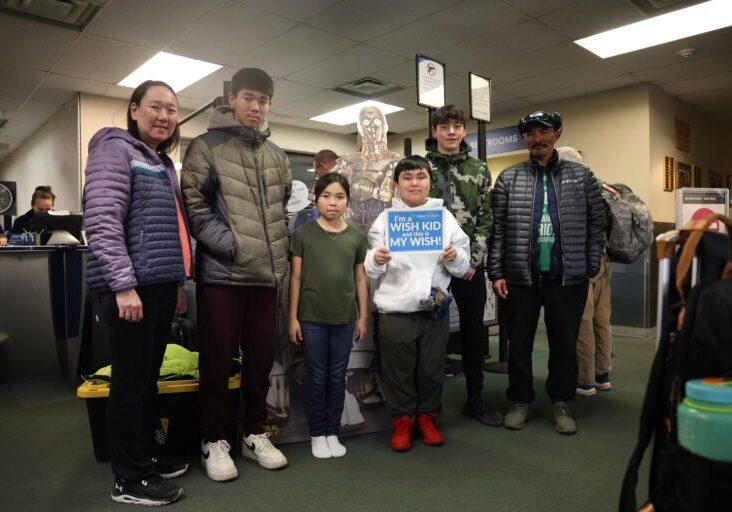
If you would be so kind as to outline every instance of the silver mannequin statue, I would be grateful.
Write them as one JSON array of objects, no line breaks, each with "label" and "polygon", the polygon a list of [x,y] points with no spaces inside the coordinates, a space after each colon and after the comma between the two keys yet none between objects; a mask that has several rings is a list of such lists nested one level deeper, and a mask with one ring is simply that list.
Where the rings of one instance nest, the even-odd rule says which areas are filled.
[{"label": "silver mannequin statue", "polygon": [[381,211],[390,206],[393,193],[393,180],[394,168],[403,155],[389,151],[387,145],[388,126],[384,115],[377,107],[368,106],[363,108],[359,114],[357,128],[362,141],[361,151],[343,155],[337,161],[333,171],[344,175],[349,180],[351,197],[347,218],[359,227],[366,232]]}]

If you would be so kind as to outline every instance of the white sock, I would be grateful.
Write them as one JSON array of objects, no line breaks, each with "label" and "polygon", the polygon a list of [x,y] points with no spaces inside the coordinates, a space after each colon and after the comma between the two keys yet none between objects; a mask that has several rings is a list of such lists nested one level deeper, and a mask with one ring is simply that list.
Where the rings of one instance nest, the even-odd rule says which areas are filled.
[{"label": "white sock", "polygon": [[326,437],[327,444],[333,457],[340,457],[344,456],[347,452],[346,447],[341,444],[337,436],[331,435]]},{"label": "white sock", "polygon": [[311,450],[314,457],[322,459],[329,458],[333,456],[330,449],[325,436],[316,436],[311,438]]}]

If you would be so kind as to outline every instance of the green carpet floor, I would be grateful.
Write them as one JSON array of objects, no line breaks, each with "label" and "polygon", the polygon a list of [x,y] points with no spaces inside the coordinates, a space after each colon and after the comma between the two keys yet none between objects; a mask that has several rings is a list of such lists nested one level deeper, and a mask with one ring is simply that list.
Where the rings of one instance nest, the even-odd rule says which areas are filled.
[{"label": "green carpet floor", "polygon": [[[537,390],[536,416],[523,431],[517,432],[483,426],[461,414],[465,386],[461,376],[447,380],[444,397],[445,409],[441,425],[448,441],[442,448],[426,447],[418,441],[410,452],[399,454],[388,449],[388,433],[371,434],[345,439],[349,454],[342,459],[316,460],[310,454],[308,442],[283,447],[291,465],[282,471],[266,471],[238,455],[239,478],[226,484],[209,481],[197,460],[191,460],[192,469],[178,481],[185,489],[185,497],[172,507],[179,511],[277,511],[403,511],[528,512],[532,511],[597,512],[615,511],[624,470],[636,437],[640,407],[655,346],[652,341],[616,337],[614,348],[613,390],[588,398],[578,397],[573,407],[579,430],[577,436],[564,437],[554,432],[546,414],[550,404],[544,393],[547,347],[542,335],[538,335],[534,356],[535,385]],[[109,497],[113,480],[109,465],[94,461],[84,401],[75,399],[70,383],[22,383],[0,385],[0,511],[99,511],[132,509],[112,502]],[[490,405],[505,410],[509,405],[505,397],[506,375],[486,374],[486,397]],[[646,471],[642,472],[638,496],[645,497]]]}]

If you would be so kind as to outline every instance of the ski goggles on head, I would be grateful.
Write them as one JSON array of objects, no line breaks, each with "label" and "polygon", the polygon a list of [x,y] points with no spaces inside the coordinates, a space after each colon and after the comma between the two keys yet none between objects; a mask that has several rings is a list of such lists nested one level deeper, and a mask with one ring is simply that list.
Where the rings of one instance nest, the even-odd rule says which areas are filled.
[{"label": "ski goggles on head", "polygon": [[557,112],[549,113],[542,111],[538,111],[524,117],[519,120],[518,127],[520,133],[523,134],[527,132],[530,125],[534,123],[538,123],[547,127],[552,127],[557,130],[561,130],[562,124],[561,115]]}]

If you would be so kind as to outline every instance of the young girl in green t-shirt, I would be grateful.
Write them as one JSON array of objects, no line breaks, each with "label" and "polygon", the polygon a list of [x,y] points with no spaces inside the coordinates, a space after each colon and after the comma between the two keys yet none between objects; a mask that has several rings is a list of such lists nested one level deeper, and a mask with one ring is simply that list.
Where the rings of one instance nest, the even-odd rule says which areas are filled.
[{"label": "young girl in green t-shirt", "polygon": [[302,343],[307,374],[304,389],[304,401],[311,437],[311,453],[318,458],[341,457],[347,453],[337,436],[345,398],[345,374],[353,341],[363,341],[367,327],[367,289],[364,261],[367,250],[367,240],[364,233],[344,221],[350,194],[349,184],[344,176],[330,172],[320,177],[314,188],[315,202],[320,214],[316,221],[302,225],[293,234],[290,248],[292,256],[291,267],[288,336],[293,343]]}]

